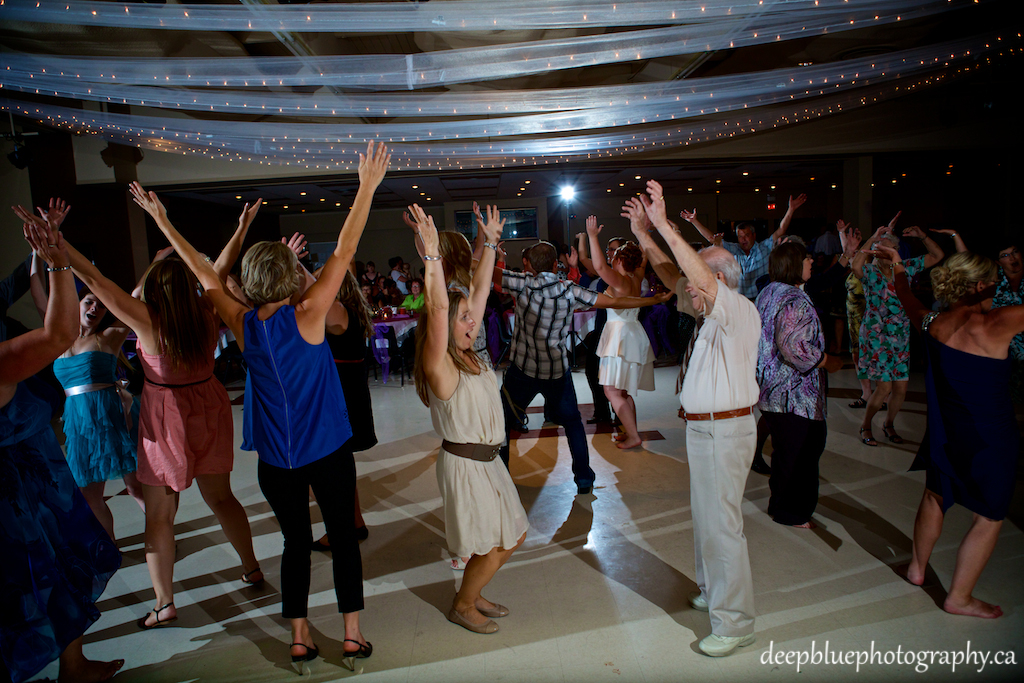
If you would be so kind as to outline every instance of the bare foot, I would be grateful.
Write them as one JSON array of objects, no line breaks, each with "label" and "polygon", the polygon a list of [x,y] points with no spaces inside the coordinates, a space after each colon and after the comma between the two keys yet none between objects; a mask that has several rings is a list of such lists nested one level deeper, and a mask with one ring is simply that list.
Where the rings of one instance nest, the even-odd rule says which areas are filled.
[{"label": "bare foot", "polygon": [[613,441],[620,442],[624,441],[629,437],[624,433],[615,433],[612,437]]},{"label": "bare foot", "polygon": [[813,529],[817,528],[817,524],[812,521],[807,522],[802,524],[796,525],[792,525],[793,528],[804,529]]},{"label": "bare foot", "polygon": [[111,679],[126,663],[123,659],[106,662],[89,660],[82,658],[73,665],[61,665],[58,677],[58,683],[95,683]]},{"label": "bare foot", "polygon": [[956,603],[949,597],[947,597],[943,606],[944,611],[954,614],[992,619],[1002,616],[1003,612],[999,606],[989,604],[971,596],[965,603]]},{"label": "bare foot", "polygon": [[642,440],[638,435],[633,438],[627,437],[620,441],[616,444],[619,449],[628,449],[638,447],[642,445]]},{"label": "bare foot", "polygon": [[913,562],[895,568],[896,573],[903,578],[909,583],[916,586],[923,586],[925,575],[924,571],[915,567]]}]

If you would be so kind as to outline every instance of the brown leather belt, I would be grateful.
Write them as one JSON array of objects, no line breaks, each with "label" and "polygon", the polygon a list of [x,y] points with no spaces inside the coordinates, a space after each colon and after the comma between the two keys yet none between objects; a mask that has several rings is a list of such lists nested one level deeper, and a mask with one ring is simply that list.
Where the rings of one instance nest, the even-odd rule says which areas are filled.
[{"label": "brown leather belt", "polygon": [[679,417],[687,421],[695,421],[722,420],[750,415],[752,411],[752,407],[748,407],[739,409],[714,413],[686,413],[681,407],[678,411]]},{"label": "brown leather belt", "polygon": [[457,456],[483,462],[490,462],[498,456],[501,445],[470,444],[453,443],[443,439],[442,448],[446,451]]}]

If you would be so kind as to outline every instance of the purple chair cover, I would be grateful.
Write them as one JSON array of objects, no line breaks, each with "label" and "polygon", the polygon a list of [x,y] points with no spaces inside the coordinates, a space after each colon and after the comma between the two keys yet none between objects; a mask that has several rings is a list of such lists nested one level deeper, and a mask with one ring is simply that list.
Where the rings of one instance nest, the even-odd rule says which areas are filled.
[{"label": "purple chair cover", "polygon": [[389,377],[390,355],[389,341],[386,336],[388,326],[383,324],[377,324],[375,327],[375,336],[372,343],[372,351],[375,359],[381,367],[383,383],[387,383]]},{"label": "purple chair cover", "polygon": [[487,345],[490,356],[493,362],[497,359],[500,351],[500,318],[495,308],[489,308],[487,315]]}]

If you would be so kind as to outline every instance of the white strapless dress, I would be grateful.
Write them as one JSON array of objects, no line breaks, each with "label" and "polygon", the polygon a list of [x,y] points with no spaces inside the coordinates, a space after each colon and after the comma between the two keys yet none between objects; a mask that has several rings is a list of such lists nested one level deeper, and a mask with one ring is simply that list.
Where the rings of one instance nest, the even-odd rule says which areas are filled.
[{"label": "white strapless dress", "polygon": [[653,391],[655,387],[653,370],[654,356],[647,333],[638,321],[639,309],[607,309],[608,318],[597,349],[597,354],[600,358],[599,381],[602,386],[614,386],[634,395],[638,390]]}]

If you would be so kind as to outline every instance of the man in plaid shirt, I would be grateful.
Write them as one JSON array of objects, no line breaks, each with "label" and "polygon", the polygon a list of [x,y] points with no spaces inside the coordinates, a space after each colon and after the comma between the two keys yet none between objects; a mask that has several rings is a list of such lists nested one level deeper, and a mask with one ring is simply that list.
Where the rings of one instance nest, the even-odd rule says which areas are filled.
[{"label": "man in plaid shirt", "polygon": [[572,282],[560,280],[556,274],[557,250],[550,243],[540,242],[523,252],[525,273],[500,270],[502,288],[515,298],[515,327],[511,345],[511,363],[505,373],[502,394],[506,426],[506,441],[500,452],[503,462],[509,463],[509,436],[512,426],[525,423],[525,409],[538,394],[544,395],[546,411],[553,421],[563,426],[572,456],[572,469],[579,494],[592,493],[596,473],[590,467],[588,446],[571,375],[566,344],[575,311],[590,308],[626,308],[650,305],[663,301],[668,297],[630,298],[614,298],[582,288]]},{"label": "man in plaid shirt", "polygon": [[773,248],[778,245],[787,232],[796,209],[806,202],[806,194],[801,194],[795,198],[790,195],[788,208],[777,230],[769,237],[759,242],[756,239],[756,228],[750,223],[741,223],[736,228],[737,242],[721,242],[722,235],[713,235],[696,217],[696,211],[681,211],[680,216],[692,224],[705,239],[724,248],[734,256],[741,267],[742,273],[738,290],[744,296],[753,301],[759,293],[756,284],[757,280],[768,273],[768,263],[769,255]]}]

